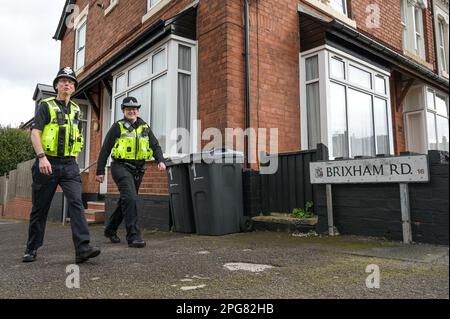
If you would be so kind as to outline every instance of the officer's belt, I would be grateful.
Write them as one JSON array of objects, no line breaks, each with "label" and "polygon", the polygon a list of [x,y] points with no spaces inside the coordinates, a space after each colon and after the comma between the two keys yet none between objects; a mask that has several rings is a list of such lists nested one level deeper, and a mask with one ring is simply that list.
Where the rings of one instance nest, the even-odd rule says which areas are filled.
[{"label": "officer's belt", "polygon": [[56,163],[71,163],[75,162],[75,157],[70,156],[64,157],[50,156],[46,155],[47,159],[51,162]]}]

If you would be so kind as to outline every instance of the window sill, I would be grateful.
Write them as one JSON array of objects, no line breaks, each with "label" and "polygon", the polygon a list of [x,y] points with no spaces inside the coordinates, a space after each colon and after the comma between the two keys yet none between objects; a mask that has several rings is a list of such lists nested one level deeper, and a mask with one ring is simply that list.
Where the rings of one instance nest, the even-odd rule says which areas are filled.
[{"label": "window sill", "polygon": [[334,9],[329,5],[323,3],[322,1],[318,0],[303,0],[307,3],[319,9],[325,13],[332,16],[337,19],[343,22],[353,28],[356,29],[357,26],[356,21],[351,19],[345,15],[338,11]]},{"label": "window sill", "polygon": [[428,68],[431,70],[433,70],[433,65],[424,60],[422,57],[416,55],[416,54],[404,49],[403,52],[403,54],[407,57],[412,59],[416,62],[419,63]]},{"label": "window sill", "polygon": [[163,7],[173,0],[162,0],[158,3],[145,14],[142,18],[142,25]]},{"label": "window sill", "polygon": [[104,16],[106,16],[119,4],[119,0],[117,0],[107,8],[105,9]]},{"label": "window sill", "polygon": [[80,74],[84,72],[84,66],[75,71],[75,75],[78,77]]}]

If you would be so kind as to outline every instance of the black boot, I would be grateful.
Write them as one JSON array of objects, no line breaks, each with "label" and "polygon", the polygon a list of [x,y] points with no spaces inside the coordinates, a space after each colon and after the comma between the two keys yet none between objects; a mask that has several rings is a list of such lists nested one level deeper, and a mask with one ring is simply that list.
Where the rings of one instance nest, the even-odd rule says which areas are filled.
[{"label": "black boot", "polygon": [[128,243],[128,246],[132,248],[144,248],[146,246],[146,242],[141,239],[137,239],[139,240],[134,240]]},{"label": "black boot", "polygon": [[105,236],[106,237],[110,239],[111,243],[116,244],[116,243],[120,243],[120,239],[115,232],[114,234],[105,232],[104,234]]},{"label": "black boot", "polygon": [[34,262],[36,260],[37,256],[37,250],[29,250],[27,249],[23,257],[22,261],[26,263],[30,262]]},{"label": "black boot", "polygon": [[88,247],[76,253],[76,264],[84,263],[86,261],[91,258],[98,256],[101,252],[100,248],[89,246]]}]

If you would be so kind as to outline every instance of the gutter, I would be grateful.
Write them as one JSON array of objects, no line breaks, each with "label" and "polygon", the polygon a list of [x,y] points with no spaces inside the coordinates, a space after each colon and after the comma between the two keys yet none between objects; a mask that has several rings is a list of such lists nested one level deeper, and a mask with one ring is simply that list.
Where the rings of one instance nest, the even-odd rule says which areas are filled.
[{"label": "gutter", "polygon": [[447,92],[448,92],[449,81],[444,79],[429,69],[412,60],[407,58],[383,45],[371,39],[365,35],[344,25],[338,21],[334,20],[331,24],[334,29],[345,36],[346,36],[346,40],[361,47],[362,48],[367,50],[367,46],[371,48],[375,51],[381,54],[381,58],[383,58],[395,65],[403,65],[413,70],[416,71],[426,79],[424,80],[432,80]]}]

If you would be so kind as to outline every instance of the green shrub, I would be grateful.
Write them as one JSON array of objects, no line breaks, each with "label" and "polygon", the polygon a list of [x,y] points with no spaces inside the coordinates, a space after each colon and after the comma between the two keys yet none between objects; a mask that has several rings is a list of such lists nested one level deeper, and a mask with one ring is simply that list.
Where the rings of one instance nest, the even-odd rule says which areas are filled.
[{"label": "green shrub", "polygon": [[34,158],[35,154],[32,145],[29,132],[20,129],[0,126],[0,176],[1,176],[8,172],[17,168],[17,164]]},{"label": "green shrub", "polygon": [[301,219],[314,217],[315,215],[311,210],[313,206],[313,202],[312,201],[308,201],[305,206],[305,209],[299,208],[294,208],[290,215],[291,216],[297,218],[301,218]]}]

